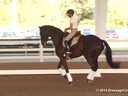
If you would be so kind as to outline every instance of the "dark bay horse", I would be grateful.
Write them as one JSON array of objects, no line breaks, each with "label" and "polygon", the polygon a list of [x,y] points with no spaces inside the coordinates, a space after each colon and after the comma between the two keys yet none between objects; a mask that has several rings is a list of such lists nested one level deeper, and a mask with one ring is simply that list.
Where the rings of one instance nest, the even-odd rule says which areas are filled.
[{"label": "dark bay horse", "polygon": [[[120,67],[118,63],[114,63],[112,59],[112,52],[110,47],[106,41],[104,40],[102,40],[96,36],[92,35],[84,36],[82,34],[78,41],[78,43],[70,47],[70,51],[73,53],[70,56],[70,58],[75,58],[83,55],[87,61],[89,65],[90,65],[92,70],[91,71],[88,75],[87,78],[88,82],[93,81],[95,74],[98,68],[98,58],[102,51],[105,50],[105,54],[107,62],[108,63],[110,67],[114,68],[118,68]],[[63,31],[56,27],[48,25],[44,25],[46,26],[39,27],[41,39],[42,45],[45,46],[47,42],[48,38],[48,37],[52,37],[51,38],[53,42],[55,47],[56,55],[59,57],[60,61],[58,65],[58,68],[62,76],[66,76],[70,84],[71,84],[73,80],[69,71],[68,66],[66,60],[65,53],[66,49],[67,48],[63,47],[62,41],[63,43],[63,38],[65,34]],[[64,71],[62,68],[62,66],[65,69]]]}]

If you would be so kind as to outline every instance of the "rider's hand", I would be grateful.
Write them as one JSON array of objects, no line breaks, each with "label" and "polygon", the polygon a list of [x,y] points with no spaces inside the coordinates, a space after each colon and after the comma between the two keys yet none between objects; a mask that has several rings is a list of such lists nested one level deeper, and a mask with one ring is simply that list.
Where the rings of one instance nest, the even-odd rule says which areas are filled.
[{"label": "rider's hand", "polygon": [[65,33],[67,30],[67,28],[65,28],[64,31]]}]

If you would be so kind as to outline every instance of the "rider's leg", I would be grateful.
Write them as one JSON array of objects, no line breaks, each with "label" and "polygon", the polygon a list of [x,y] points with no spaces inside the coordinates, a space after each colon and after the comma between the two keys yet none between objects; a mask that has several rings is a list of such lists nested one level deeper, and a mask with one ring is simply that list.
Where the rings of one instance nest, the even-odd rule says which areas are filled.
[{"label": "rider's leg", "polygon": [[68,42],[74,35],[75,37],[76,32],[77,34],[77,29],[72,29],[70,34],[65,38],[65,42],[64,43],[67,49],[67,52],[65,53],[70,54],[72,53],[69,51],[69,47]]},{"label": "rider's leg", "polygon": [[73,37],[73,35],[74,37],[77,32],[78,32],[77,29],[72,29],[70,34],[64,39],[68,41]]}]

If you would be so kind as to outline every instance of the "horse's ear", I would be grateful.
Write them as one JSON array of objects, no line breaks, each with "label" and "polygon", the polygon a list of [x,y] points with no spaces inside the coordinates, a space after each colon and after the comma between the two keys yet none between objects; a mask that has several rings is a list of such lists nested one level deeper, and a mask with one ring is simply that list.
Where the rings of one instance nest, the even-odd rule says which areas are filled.
[{"label": "horse's ear", "polygon": [[42,26],[38,26],[39,30],[41,27]]}]

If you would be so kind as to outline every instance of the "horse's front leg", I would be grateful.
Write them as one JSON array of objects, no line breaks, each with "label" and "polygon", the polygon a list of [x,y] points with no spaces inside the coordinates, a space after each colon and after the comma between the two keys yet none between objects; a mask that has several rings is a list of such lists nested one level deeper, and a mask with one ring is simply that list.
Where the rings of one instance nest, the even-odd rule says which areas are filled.
[{"label": "horse's front leg", "polygon": [[[66,75],[67,78],[68,80],[70,85],[71,85],[73,80],[68,68],[68,65],[67,65],[66,58],[65,57],[60,59],[60,63],[59,63],[60,65],[58,65],[59,70],[61,72],[61,74],[63,74],[64,77]],[[67,72],[63,73],[65,71],[61,67],[59,68],[59,66],[63,65],[64,68],[65,70]],[[64,75],[64,74],[66,74]]]},{"label": "horse's front leg", "polygon": [[65,77],[66,79],[66,72],[62,67],[62,61],[61,59],[58,65],[58,69],[61,75]]}]

